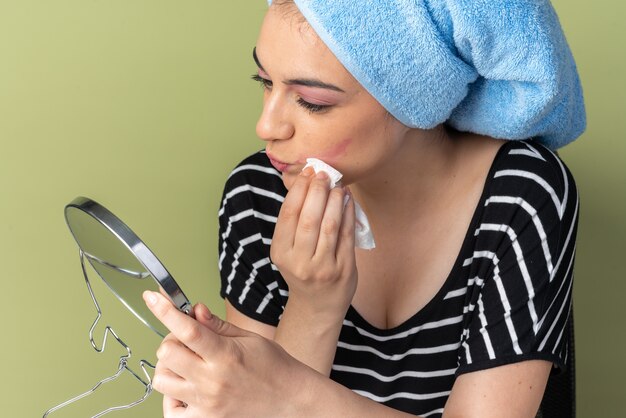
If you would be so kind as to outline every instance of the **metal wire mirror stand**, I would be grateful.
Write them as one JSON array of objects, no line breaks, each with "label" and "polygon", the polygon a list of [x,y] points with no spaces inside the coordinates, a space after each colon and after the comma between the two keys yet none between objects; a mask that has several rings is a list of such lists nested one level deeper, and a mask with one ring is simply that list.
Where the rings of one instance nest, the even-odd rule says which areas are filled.
[{"label": "metal wire mirror stand", "polygon": [[94,393],[101,385],[114,380],[121,376],[124,371],[128,372],[135,378],[145,387],[145,391],[142,397],[128,404],[110,407],[92,416],[91,418],[97,418],[114,411],[128,409],[133,407],[143,402],[152,393],[152,377],[148,372],[147,368],[154,370],[155,366],[145,360],[140,360],[139,364],[145,378],[142,377],[128,366],[128,362],[132,355],[130,347],[123,342],[112,328],[107,325],[105,329],[102,342],[101,347],[95,342],[93,334],[96,327],[102,316],[102,312],[91,286],[88,276],[85,264],[85,253],[81,250],[79,250],[80,261],[82,270],[89,293],[97,311],[97,316],[91,326],[89,332],[89,338],[92,346],[97,353],[103,353],[106,347],[107,337],[111,334],[116,341],[126,350],[126,354],[120,357],[117,371],[112,375],[101,380],[94,385],[91,389],[47,410],[44,414],[42,418],[46,418],[52,413]]}]

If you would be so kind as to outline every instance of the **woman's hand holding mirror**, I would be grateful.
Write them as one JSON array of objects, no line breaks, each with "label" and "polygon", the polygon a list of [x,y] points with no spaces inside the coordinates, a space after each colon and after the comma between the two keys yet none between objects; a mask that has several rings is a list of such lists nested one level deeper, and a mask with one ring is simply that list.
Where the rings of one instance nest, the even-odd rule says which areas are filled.
[{"label": "woman's hand holding mirror", "polygon": [[300,382],[311,381],[303,376],[318,374],[292,357],[276,343],[251,332],[243,330],[211,314],[208,308],[200,303],[193,308],[195,319],[179,311],[164,297],[157,292],[144,292],[144,299],[151,312],[172,332],[163,341],[157,352],[158,361],[153,381],[154,389],[164,394],[164,417],[260,416],[296,416],[303,411],[292,409],[311,394]]}]

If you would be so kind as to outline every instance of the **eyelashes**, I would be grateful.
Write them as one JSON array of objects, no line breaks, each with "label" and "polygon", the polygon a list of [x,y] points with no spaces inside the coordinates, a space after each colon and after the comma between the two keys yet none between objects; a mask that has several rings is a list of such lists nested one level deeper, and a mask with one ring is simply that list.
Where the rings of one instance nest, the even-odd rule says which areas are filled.
[{"label": "eyelashes", "polygon": [[[312,113],[317,113],[326,110],[332,106],[328,105],[321,105],[315,104],[308,102],[301,98],[297,98],[297,103],[302,107],[308,111]],[[273,86],[273,82],[270,80],[262,77],[257,74],[252,74],[251,79],[260,83],[261,87],[265,90],[270,90]]]},{"label": "eyelashes", "polygon": [[319,105],[311,103],[306,101],[301,98],[298,98],[297,103],[304,108],[309,111],[314,113],[323,111],[324,110],[329,108],[331,106],[327,105]]},{"label": "eyelashes", "polygon": [[273,85],[272,81],[264,78],[260,76],[257,74],[253,74],[251,77],[252,80],[259,82],[264,89],[270,89]]}]

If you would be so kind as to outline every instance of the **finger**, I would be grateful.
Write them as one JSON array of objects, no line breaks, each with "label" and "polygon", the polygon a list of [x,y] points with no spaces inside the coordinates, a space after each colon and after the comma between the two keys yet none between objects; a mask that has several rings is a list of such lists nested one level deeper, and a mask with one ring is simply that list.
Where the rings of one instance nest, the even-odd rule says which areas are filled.
[{"label": "finger", "polygon": [[200,355],[208,353],[212,353],[220,348],[222,343],[219,336],[209,330],[193,318],[179,311],[175,306],[159,293],[146,290],[143,294],[144,301],[153,314],[166,326],[177,339],[196,353]]},{"label": "finger", "polygon": [[155,390],[165,396],[184,403],[193,397],[192,392],[188,390],[189,388],[189,383],[184,379],[165,367],[157,365],[154,376],[152,380],[152,385]]},{"label": "finger", "polygon": [[[175,303],[174,302],[170,296],[165,290],[162,286],[159,285],[158,288],[159,293],[161,294],[169,300],[170,300],[171,303]],[[193,312],[191,312],[187,314],[191,316],[192,317],[194,317]]]},{"label": "finger", "polygon": [[217,316],[212,314],[209,309],[204,305],[199,303],[194,306],[193,311],[196,316],[196,319],[203,325],[219,335],[227,337],[242,337],[252,334],[248,331],[240,328],[228,322],[221,319]]},{"label": "finger", "polygon": [[213,316],[209,309],[204,304],[198,303],[193,306],[192,312],[197,321],[204,325],[204,326],[210,327],[210,322]]},{"label": "finger", "polygon": [[319,172],[312,180],[304,203],[301,211],[294,240],[294,248],[301,254],[311,256],[315,253],[319,237],[321,223],[327,203],[329,192],[329,176],[324,172]]},{"label": "finger", "polygon": [[305,201],[312,175],[314,172],[312,168],[308,168],[299,175],[287,194],[284,201],[281,206],[277,220],[273,238],[272,245],[276,244],[281,246],[280,250],[283,251],[290,249],[293,245],[295,234],[297,227],[301,209]]},{"label": "finger", "polygon": [[163,412],[164,418],[176,418],[183,417],[187,410],[183,402],[175,399],[168,396],[163,396]]},{"label": "finger", "polygon": [[347,192],[348,200],[345,208],[343,212],[343,216],[339,233],[337,248],[337,259],[348,257],[354,258],[355,244],[355,205],[354,200],[349,190]]},{"label": "finger", "polygon": [[163,338],[162,343],[170,340],[178,341],[178,339],[172,333],[169,333]]},{"label": "finger", "polygon": [[156,353],[160,370],[167,374],[170,372],[183,379],[188,380],[193,378],[202,365],[203,359],[178,340],[171,339],[161,343]]},{"label": "finger", "polygon": [[317,246],[315,256],[325,256],[329,254],[334,258],[336,253],[336,248],[343,217],[344,205],[344,189],[336,187],[330,191],[321,224],[319,237]]},{"label": "finger", "polygon": [[152,384],[155,389],[161,393],[166,394],[159,389],[162,389],[161,383],[163,380],[167,380],[171,383],[179,385],[183,385],[186,380],[166,367],[163,363],[159,361],[155,367],[155,371],[152,380]]}]

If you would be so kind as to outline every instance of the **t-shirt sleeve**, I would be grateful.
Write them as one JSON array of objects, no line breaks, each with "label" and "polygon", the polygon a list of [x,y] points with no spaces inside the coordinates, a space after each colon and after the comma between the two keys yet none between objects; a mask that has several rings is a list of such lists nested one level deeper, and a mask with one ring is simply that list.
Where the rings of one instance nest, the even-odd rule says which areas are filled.
[{"label": "t-shirt sleeve", "polygon": [[474,282],[469,295],[468,311],[465,316],[457,374],[533,359],[548,360],[563,370],[568,358],[568,322],[570,318],[578,208],[578,196],[575,183],[568,169],[556,155],[537,144],[530,142],[509,148],[501,163],[493,167],[491,184],[487,191],[482,214],[475,230],[475,248],[470,263],[470,277]]},{"label": "t-shirt sleeve", "polygon": [[286,284],[270,260],[270,246],[278,212],[286,192],[277,171],[267,165],[263,158],[264,154],[259,153],[252,156],[242,162],[231,174],[226,183],[219,212],[219,258],[218,264],[221,280],[220,295],[229,301],[232,306],[249,317],[270,325],[277,325],[284,308],[283,298],[286,294]]}]

